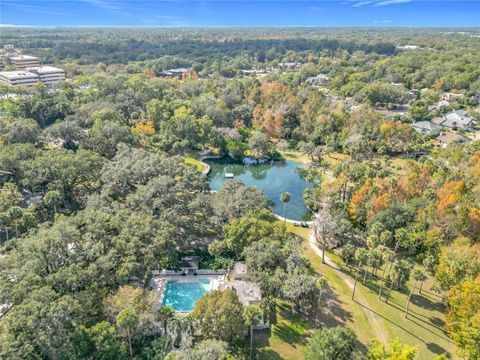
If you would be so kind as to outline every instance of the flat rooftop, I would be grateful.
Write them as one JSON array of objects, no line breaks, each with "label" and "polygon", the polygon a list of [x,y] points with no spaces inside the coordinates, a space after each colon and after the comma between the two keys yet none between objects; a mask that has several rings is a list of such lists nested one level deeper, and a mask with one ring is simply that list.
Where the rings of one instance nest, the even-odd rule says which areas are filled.
[{"label": "flat rooftop", "polygon": [[10,60],[14,61],[31,60],[38,60],[38,58],[33,56],[27,55],[21,55],[17,56],[14,56],[10,57]]},{"label": "flat rooftop", "polygon": [[5,72],[0,72],[0,76],[9,80],[15,80],[27,78],[38,78],[38,75],[34,73],[27,71],[9,71]]},{"label": "flat rooftop", "polygon": [[63,74],[64,70],[62,69],[50,66],[40,66],[38,67],[30,67],[26,69],[29,71],[31,71],[36,73],[40,75],[52,73],[57,73],[62,72]]},{"label": "flat rooftop", "polygon": [[255,304],[259,303],[262,299],[261,291],[259,286],[255,283],[248,281],[237,280],[227,284],[227,286],[231,286],[235,291],[241,303],[246,306]]}]

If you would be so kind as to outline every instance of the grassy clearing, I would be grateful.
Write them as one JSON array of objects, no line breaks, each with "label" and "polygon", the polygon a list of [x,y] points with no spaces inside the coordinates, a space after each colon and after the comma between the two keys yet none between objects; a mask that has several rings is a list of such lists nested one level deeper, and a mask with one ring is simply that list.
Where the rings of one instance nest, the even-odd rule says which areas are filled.
[{"label": "grassy clearing", "polygon": [[[270,332],[264,332],[256,334],[257,359],[302,359],[308,339],[316,328],[323,327],[346,326],[357,332],[358,340],[356,346],[357,354],[364,354],[370,339],[374,337],[374,333],[362,308],[351,301],[351,291],[347,284],[338,276],[338,272],[334,269],[322,264],[320,257],[316,255],[307,243],[305,243],[305,255],[310,262],[313,271],[325,275],[329,279],[330,289],[323,297],[322,306],[318,309],[313,309],[310,313],[298,315],[293,313],[291,305],[286,302],[278,301],[275,321]],[[286,223],[287,230],[307,240],[310,231],[308,228],[296,227],[292,224]],[[339,260],[336,256],[332,255],[332,259]]]},{"label": "grassy clearing", "polygon": [[[321,263],[321,259],[306,242],[304,255],[310,262],[312,270],[327,277],[331,289],[324,301],[324,308],[320,309],[318,320],[321,326],[345,326],[351,329],[357,334],[358,340],[356,348],[358,353],[365,354],[371,339],[375,338],[375,328],[382,328],[386,338],[390,340],[397,337],[402,341],[417,348],[417,359],[432,359],[441,354],[446,354],[448,358],[455,358],[455,345],[448,337],[443,327],[445,310],[441,296],[430,290],[432,279],[427,280],[424,284],[422,294],[418,294],[418,286],[412,298],[408,318],[404,319],[404,310],[409,290],[414,283],[408,283],[408,289],[403,292],[393,291],[387,304],[378,299],[379,282],[368,275],[366,285],[358,283],[357,290],[365,301],[359,301],[360,295],[352,301],[351,296],[352,290],[340,275],[345,274],[351,282],[354,282],[354,270],[344,265],[336,254],[332,253],[327,255],[341,267],[341,273],[328,265]],[[284,312],[279,312],[277,322],[272,328],[272,333],[265,347],[261,349],[262,359],[302,359],[305,343],[298,340],[301,335],[307,338],[316,326],[296,316],[286,316]],[[294,226],[287,223],[287,230],[308,240],[309,229]],[[366,315],[367,311],[372,311],[378,323],[373,326]],[[287,341],[288,338],[276,335],[281,331],[292,334],[292,340]]]},{"label": "grassy clearing", "polygon": [[202,171],[206,169],[205,165],[199,161],[190,156],[186,156],[184,160],[186,164],[192,165],[196,166],[199,171]]},{"label": "grassy clearing", "polygon": [[311,163],[311,159],[305,154],[299,151],[293,150],[287,150],[283,151],[280,151],[282,157],[286,160],[292,161],[305,163],[306,164]]},{"label": "grassy clearing", "polygon": [[323,161],[328,165],[331,167],[332,167],[339,164],[340,163],[349,159],[350,159],[350,156],[348,155],[336,152],[335,152],[331,154],[323,157]]},{"label": "grassy clearing", "polygon": [[[327,302],[327,310],[324,315],[325,321],[325,325],[330,326],[344,326],[350,328],[356,333],[358,340],[356,347],[358,352],[364,354],[371,340],[375,335],[374,330],[367,317],[363,309],[351,300],[352,290],[348,285],[339,275],[337,271],[328,265],[321,263],[321,259],[311,248],[308,244],[305,244],[305,255],[314,270],[318,273],[327,277],[332,294]],[[330,254],[329,257],[336,261]]]},{"label": "grassy clearing", "polygon": [[[290,150],[280,151],[282,157],[286,160],[301,162],[306,164],[310,164],[312,162],[308,155],[296,150],[292,150],[288,149]],[[323,157],[323,161],[328,165],[333,166],[350,158],[348,155],[336,152],[335,152]]]},{"label": "grassy clearing", "polygon": [[275,321],[270,331],[266,331],[256,334],[255,339],[255,344],[258,359],[286,359],[291,360],[302,359],[308,339],[314,327],[313,324],[304,317],[294,314],[292,310],[292,305],[287,302],[281,301],[277,301]]},{"label": "grassy clearing", "polygon": [[[359,288],[368,303],[357,303],[357,306],[361,306],[374,312],[377,318],[381,320],[389,339],[397,337],[403,342],[417,347],[417,359],[432,359],[441,354],[445,354],[451,358],[455,358],[455,345],[448,337],[444,329],[444,318],[445,308],[440,295],[431,291],[432,280],[425,281],[422,294],[418,294],[418,286],[412,298],[408,318],[404,319],[404,311],[409,291],[413,285],[412,281],[408,283],[408,288],[401,292],[393,290],[388,303],[378,299],[379,281],[368,276],[366,285],[360,284]],[[343,271],[353,278],[354,270],[342,266]]]}]

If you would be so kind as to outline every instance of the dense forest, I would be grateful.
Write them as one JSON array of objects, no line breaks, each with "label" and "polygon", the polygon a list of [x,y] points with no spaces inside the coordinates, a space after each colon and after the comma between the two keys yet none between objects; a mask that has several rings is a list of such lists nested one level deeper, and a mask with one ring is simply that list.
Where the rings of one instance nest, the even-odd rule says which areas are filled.
[{"label": "dense forest", "polygon": [[[33,29],[2,28],[1,40],[66,71],[67,81],[51,89],[39,84],[29,89],[0,86],[0,359],[218,359],[275,358],[259,345],[252,356],[251,329],[263,317],[271,330],[282,305],[303,321],[316,320],[302,335],[305,359],[414,359],[429,356],[480,359],[480,141],[471,141],[439,147],[431,137],[413,131],[412,122],[430,120],[452,110],[462,109],[478,121],[480,93],[480,43],[475,30],[424,29],[226,29]],[[356,282],[379,293],[379,302],[388,303],[398,293],[408,296],[405,318],[418,291],[430,291],[445,318],[436,323],[455,345],[453,351],[394,339],[388,344],[375,340],[365,348],[358,334],[348,326],[327,326],[316,319],[327,315],[325,293],[335,287],[328,272],[319,273],[305,251],[305,237],[274,217],[271,201],[259,190],[233,179],[217,192],[210,191],[209,180],[194,164],[205,153],[241,160],[245,157],[281,160],[291,153],[303,157],[314,186],[305,190],[304,198],[313,215],[312,233],[323,252],[337,256]],[[163,306],[158,309],[150,286],[154,270],[177,268],[181,256],[197,254],[210,269],[228,269],[239,259],[248,265],[250,279],[260,286],[263,298],[260,307],[242,306],[233,290],[210,292],[185,316]],[[162,71],[179,67],[187,68],[180,77],[162,77]],[[462,94],[457,100],[436,108],[445,93]],[[307,80],[322,73],[329,83],[318,87]],[[260,76],[247,76],[242,70],[262,71]],[[405,113],[387,117],[386,112],[400,109]]]}]

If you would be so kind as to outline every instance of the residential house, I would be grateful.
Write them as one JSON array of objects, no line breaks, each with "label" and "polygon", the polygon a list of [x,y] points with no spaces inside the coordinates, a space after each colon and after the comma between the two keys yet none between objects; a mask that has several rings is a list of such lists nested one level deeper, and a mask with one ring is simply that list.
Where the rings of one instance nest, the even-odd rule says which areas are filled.
[{"label": "residential house", "polygon": [[184,68],[174,68],[176,69],[171,69],[165,70],[159,73],[159,76],[162,77],[176,77],[180,79],[181,79],[184,73],[186,73],[190,72],[190,69]]},{"label": "residential house", "polygon": [[316,76],[307,78],[306,81],[306,83],[316,86],[327,86],[330,82],[330,78],[325,74],[319,74]]},{"label": "residential house", "polygon": [[435,124],[440,125],[445,121],[445,118],[443,117],[433,117],[435,118],[431,119],[431,122]]},{"label": "residential house", "polygon": [[464,143],[470,140],[466,137],[457,133],[449,131],[446,132],[442,132],[437,138],[437,145],[443,147],[445,147],[453,143]]},{"label": "residential house", "polygon": [[444,115],[444,122],[441,123],[442,126],[447,128],[456,129],[466,130],[470,128],[473,124],[474,120],[466,111],[462,110],[455,110]]},{"label": "residential house", "polygon": [[296,68],[298,64],[295,62],[281,62],[278,64],[280,68],[285,69],[292,69]]},{"label": "residential house", "polygon": [[431,136],[438,135],[440,134],[442,130],[442,126],[437,124],[430,121],[419,121],[421,122],[416,122],[412,124],[413,129],[419,133]]}]

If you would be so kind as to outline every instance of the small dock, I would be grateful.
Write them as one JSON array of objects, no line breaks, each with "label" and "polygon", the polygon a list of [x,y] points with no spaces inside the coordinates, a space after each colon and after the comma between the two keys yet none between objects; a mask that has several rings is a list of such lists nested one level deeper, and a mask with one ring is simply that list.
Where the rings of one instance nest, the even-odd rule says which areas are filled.
[{"label": "small dock", "polygon": [[226,173],[225,176],[225,178],[234,178],[234,174],[232,173]]}]

